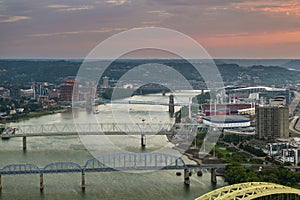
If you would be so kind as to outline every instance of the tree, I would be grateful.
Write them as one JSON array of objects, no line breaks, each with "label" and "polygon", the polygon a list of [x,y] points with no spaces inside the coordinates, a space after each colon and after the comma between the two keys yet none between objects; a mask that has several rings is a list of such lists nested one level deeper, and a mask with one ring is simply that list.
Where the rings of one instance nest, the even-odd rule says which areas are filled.
[{"label": "tree", "polygon": [[[249,177],[250,173],[247,173],[246,169],[243,167],[242,167],[240,163],[233,163],[229,165],[226,168],[224,176],[225,180],[226,181],[230,184],[240,183],[242,182],[246,182],[252,179]],[[251,175],[253,175],[252,172]],[[252,178],[254,178],[253,176]]]}]

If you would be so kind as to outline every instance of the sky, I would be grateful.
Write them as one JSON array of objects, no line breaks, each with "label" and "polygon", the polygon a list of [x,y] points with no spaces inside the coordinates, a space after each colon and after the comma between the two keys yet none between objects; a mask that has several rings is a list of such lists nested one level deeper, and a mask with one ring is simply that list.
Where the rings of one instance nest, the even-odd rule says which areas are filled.
[{"label": "sky", "polygon": [[93,48],[101,42],[113,35],[133,28],[148,27],[162,27],[176,30],[191,37],[204,47],[211,57],[216,58],[300,58],[300,0],[288,0],[282,1],[274,0],[189,0],[58,0],[0,0],[0,58],[85,58]]}]

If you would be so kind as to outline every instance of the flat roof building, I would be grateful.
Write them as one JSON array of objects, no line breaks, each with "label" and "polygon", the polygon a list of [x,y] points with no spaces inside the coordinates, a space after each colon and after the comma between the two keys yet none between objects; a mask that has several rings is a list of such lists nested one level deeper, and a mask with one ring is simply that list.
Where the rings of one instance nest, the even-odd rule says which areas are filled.
[{"label": "flat roof building", "polygon": [[203,118],[203,123],[213,127],[225,129],[229,129],[246,127],[250,127],[250,119],[246,118],[242,116],[232,115],[228,115],[224,116],[216,115],[218,116],[204,117]]},{"label": "flat roof building", "polygon": [[256,108],[256,132],[260,139],[272,139],[282,137],[280,138],[285,138],[289,137],[289,123],[288,119],[289,113],[288,107],[266,106],[262,106],[264,107],[260,107]]}]

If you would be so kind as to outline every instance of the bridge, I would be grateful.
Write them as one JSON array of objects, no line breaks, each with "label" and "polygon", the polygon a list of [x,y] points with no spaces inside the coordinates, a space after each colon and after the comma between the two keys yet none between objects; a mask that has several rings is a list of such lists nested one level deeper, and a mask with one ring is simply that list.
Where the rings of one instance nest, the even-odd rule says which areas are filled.
[{"label": "bridge", "polygon": [[[87,160],[84,165],[82,165],[72,162],[56,162],[50,163],[42,167],[38,167],[37,165],[28,163],[12,164],[7,165],[0,169],[0,191],[2,188],[2,176],[35,174],[40,176],[40,190],[43,190],[44,186],[44,174],[73,173],[81,173],[81,185],[83,191],[85,188],[86,184],[85,174],[88,173],[104,172],[123,171],[134,171],[165,170],[184,170],[183,179],[185,185],[190,186],[190,177],[193,172],[197,172],[206,169],[210,170],[211,174],[211,182],[216,185],[216,169],[225,169],[228,164],[218,164],[196,165],[186,165],[182,158],[172,155],[156,152],[154,153],[119,153],[101,156]],[[258,167],[258,165],[246,164],[248,165],[242,165],[247,168],[254,167]]]},{"label": "bridge", "polygon": [[198,200],[228,200],[243,199],[247,200],[258,199],[284,199],[288,200],[291,199],[295,199],[295,200],[300,198],[300,190],[293,188],[273,183],[263,182],[245,182],[247,183],[242,183],[226,186],[215,190],[205,194],[195,199]]},{"label": "bridge", "polygon": [[[7,127],[4,131],[1,135],[2,139],[8,139],[14,137],[23,137],[23,149],[26,150],[27,146],[27,137],[48,136],[61,136],[84,135],[141,135],[141,145],[145,147],[145,139],[146,135],[167,135],[172,133],[172,129],[175,128],[182,133],[194,133],[198,129],[203,129],[207,128],[198,124],[186,123],[180,123],[176,124],[172,123],[79,123],[75,124],[71,123],[64,123],[58,124],[46,124],[24,125],[18,125],[11,127]],[[4,132],[9,132],[9,129],[14,129],[14,133],[6,134]]]},{"label": "bridge", "polygon": [[[169,103],[165,102],[149,101],[145,101],[129,100],[130,101],[122,100],[112,100],[110,101],[105,102],[103,103],[114,104],[134,104],[151,105],[156,105],[169,106]],[[177,103],[174,103],[174,106],[187,106],[190,104],[188,103],[181,102]]]},{"label": "bridge", "polygon": [[3,167],[0,171],[0,189],[2,189],[2,183],[1,176],[12,175],[17,175],[36,174],[40,176],[40,190],[43,190],[44,186],[44,174],[71,173],[81,173],[81,186],[84,191],[85,187],[85,173],[100,172],[125,171],[135,171],[142,170],[146,171],[151,170],[177,170],[184,169],[184,183],[189,186],[189,172],[187,167],[183,160],[179,157],[171,155],[160,153],[119,153],[115,154],[106,155],[95,158],[90,159],[86,161],[85,165],[80,165],[76,163],[70,162],[56,162],[47,164],[43,167],[39,167],[33,164],[10,164]]}]

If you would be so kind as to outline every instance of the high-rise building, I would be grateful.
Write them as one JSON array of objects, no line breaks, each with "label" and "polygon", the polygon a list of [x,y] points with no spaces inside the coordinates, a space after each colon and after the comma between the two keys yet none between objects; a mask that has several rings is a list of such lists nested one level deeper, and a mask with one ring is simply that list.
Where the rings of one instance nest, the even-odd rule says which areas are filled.
[{"label": "high-rise building", "polygon": [[62,83],[60,86],[60,92],[59,97],[60,101],[69,102],[73,101],[71,100],[77,100],[72,98],[77,98],[78,94],[78,84],[76,80],[71,78],[70,78],[65,82],[67,83]]},{"label": "high-rise building", "polygon": [[256,133],[259,137],[261,139],[271,139],[281,137],[281,138],[285,138],[289,137],[289,120],[288,122],[289,112],[288,107],[268,106],[262,106],[264,107],[260,107],[256,108]]}]

